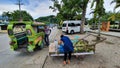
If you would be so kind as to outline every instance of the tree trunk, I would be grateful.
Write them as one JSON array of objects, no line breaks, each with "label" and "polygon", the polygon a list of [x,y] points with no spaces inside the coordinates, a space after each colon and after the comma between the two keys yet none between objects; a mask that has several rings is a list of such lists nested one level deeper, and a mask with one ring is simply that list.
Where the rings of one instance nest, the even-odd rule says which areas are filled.
[{"label": "tree trunk", "polygon": [[120,29],[120,23],[119,21],[119,25],[118,29]]},{"label": "tree trunk", "polygon": [[80,33],[83,34],[84,32],[84,28],[85,18],[86,12],[86,8],[83,8],[82,15],[81,24],[80,29]]},{"label": "tree trunk", "polygon": [[100,35],[101,37],[100,30],[100,20],[98,23],[98,33],[97,40],[100,40]]}]

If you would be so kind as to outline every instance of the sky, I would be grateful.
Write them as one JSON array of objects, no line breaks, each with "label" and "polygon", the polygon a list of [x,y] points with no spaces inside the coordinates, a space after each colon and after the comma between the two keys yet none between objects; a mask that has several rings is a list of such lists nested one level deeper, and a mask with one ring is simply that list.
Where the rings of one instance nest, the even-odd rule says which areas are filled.
[{"label": "sky", "polygon": [[[30,12],[30,16],[31,14],[34,19],[35,19],[39,17],[51,15],[55,15],[58,13],[56,12],[52,12],[52,9],[49,9],[49,6],[52,6],[54,4],[49,0],[21,0],[21,1],[23,4],[21,7],[22,10],[26,10],[29,14]],[[18,0],[0,0],[0,14],[1,16],[2,12],[7,12],[8,11],[13,12],[11,11],[18,10],[19,9],[18,5],[16,5],[18,2]],[[113,9],[115,5],[115,3],[114,3],[110,5],[110,4],[112,0],[104,0],[105,2],[104,1],[104,6],[107,12],[108,11],[113,11]],[[90,7],[91,4],[89,2],[86,15],[87,18],[91,18],[92,17],[92,13],[90,16],[90,12],[92,11]],[[120,8],[119,8],[117,9],[116,10],[116,11],[120,10]]]}]

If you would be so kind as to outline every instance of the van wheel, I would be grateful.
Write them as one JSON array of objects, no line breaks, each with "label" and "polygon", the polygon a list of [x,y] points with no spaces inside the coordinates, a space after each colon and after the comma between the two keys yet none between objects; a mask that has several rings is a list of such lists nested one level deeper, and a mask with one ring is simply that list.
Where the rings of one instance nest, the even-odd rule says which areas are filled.
[{"label": "van wheel", "polygon": [[74,34],[74,30],[70,30],[72,31],[69,33]]},{"label": "van wheel", "polygon": [[68,30],[67,29],[66,34],[68,34]]}]

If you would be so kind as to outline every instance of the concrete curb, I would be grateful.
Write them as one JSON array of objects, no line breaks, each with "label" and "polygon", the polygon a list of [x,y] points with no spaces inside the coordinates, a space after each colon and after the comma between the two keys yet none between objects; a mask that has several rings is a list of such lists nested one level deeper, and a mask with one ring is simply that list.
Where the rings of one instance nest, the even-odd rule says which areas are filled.
[{"label": "concrete curb", "polygon": [[7,33],[7,30],[0,30],[0,33]]},{"label": "concrete curb", "polygon": [[[99,33],[103,35],[110,36],[120,38],[120,36],[118,36],[107,34],[101,33]],[[89,31],[87,31],[92,33],[99,34],[97,32]]]}]

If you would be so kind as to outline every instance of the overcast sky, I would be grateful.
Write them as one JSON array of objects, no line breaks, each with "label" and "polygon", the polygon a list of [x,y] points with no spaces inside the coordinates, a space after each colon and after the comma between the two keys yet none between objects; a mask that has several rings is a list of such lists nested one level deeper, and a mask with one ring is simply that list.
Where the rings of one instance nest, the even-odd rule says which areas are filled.
[{"label": "overcast sky", "polygon": [[[56,12],[52,12],[52,10],[48,8],[50,7],[48,6],[52,6],[54,4],[49,0],[21,0],[23,4],[24,2],[24,5],[22,5],[22,10],[26,10],[28,12],[32,15],[34,19],[42,16],[55,15],[58,13]],[[18,10],[18,5],[16,5],[16,4],[18,0],[0,0],[0,14],[1,16],[2,12],[7,11],[11,11],[9,12],[16,10]],[[104,6],[107,12],[108,11],[113,11],[113,9],[115,5],[115,4],[110,5],[110,2],[113,0],[103,0],[105,1]],[[91,18],[93,16],[88,14],[91,12],[90,5],[91,4],[88,4],[88,6],[86,16],[87,18]],[[116,11],[120,10],[120,8],[119,8],[117,9],[116,10]]]}]

